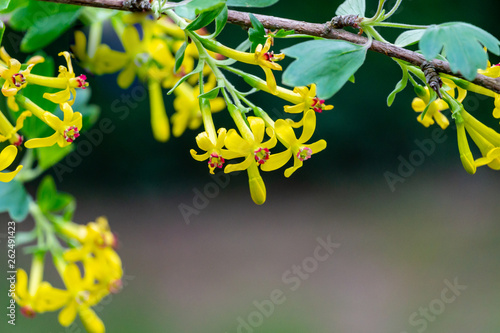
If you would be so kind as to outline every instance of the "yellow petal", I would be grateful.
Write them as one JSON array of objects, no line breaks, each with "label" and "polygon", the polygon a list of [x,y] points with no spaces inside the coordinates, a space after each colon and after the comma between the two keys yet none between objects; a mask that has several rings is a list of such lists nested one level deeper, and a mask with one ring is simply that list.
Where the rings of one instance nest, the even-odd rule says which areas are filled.
[{"label": "yellow petal", "polygon": [[68,88],[67,88],[56,93],[44,93],[42,97],[56,104],[61,104],[65,103],[69,101],[71,97],[70,89],[68,85]]},{"label": "yellow petal", "polygon": [[193,158],[194,159],[198,161],[203,161],[207,160],[210,156],[210,153],[208,152],[202,153],[204,154],[198,155],[197,153],[193,148],[192,150],[191,148],[190,153]]},{"label": "yellow petal", "polygon": [[133,26],[127,26],[124,30],[122,38],[122,43],[124,48],[126,52],[130,56],[135,56],[136,53],[140,51],[140,40],[139,35],[137,29]]},{"label": "yellow petal", "polygon": [[327,144],[325,140],[320,140],[312,144],[309,144],[306,146],[312,150],[312,154],[316,154],[316,153],[320,152],[326,148]]},{"label": "yellow petal", "polygon": [[277,86],[275,78],[271,69],[270,68],[261,66],[261,67],[264,71],[265,72],[267,85],[270,90],[271,93],[273,94],[277,94]]},{"label": "yellow petal", "polygon": [[21,299],[25,299],[29,297],[28,288],[28,277],[26,272],[22,269],[17,269],[16,282],[16,295]]},{"label": "yellow petal", "polygon": [[83,307],[79,312],[79,316],[85,329],[90,333],[104,333],[105,331],[105,327],[102,321],[96,314],[93,310],[87,307]]},{"label": "yellow petal", "polygon": [[127,89],[134,81],[136,73],[136,67],[134,63],[133,62],[129,62],[129,64],[122,70],[118,76],[117,81],[119,87],[123,89]]},{"label": "yellow petal", "polygon": [[298,157],[294,155],[294,165],[291,167],[285,170],[284,174],[287,178],[291,176],[298,168],[302,167],[303,163],[304,162],[300,161]]},{"label": "yellow petal", "polygon": [[62,326],[67,327],[75,320],[77,312],[77,304],[75,300],[72,300],[68,305],[59,312],[58,319],[59,322]]},{"label": "yellow petal", "polygon": [[296,144],[297,140],[295,133],[292,128],[291,124],[287,121],[282,119],[278,119],[275,123],[275,130],[279,138],[283,145],[288,148],[289,147],[295,144]]},{"label": "yellow petal", "polygon": [[57,132],[52,135],[48,137],[44,138],[39,138],[31,139],[26,142],[25,143],[25,147],[30,149],[44,147],[49,147],[55,144],[60,136]]},{"label": "yellow petal", "polygon": [[425,110],[426,106],[425,102],[420,98],[414,98],[414,99],[412,102],[412,107],[415,112],[422,112]]},{"label": "yellow petal", "polygon": [[475,174],[476,170],[476,166],[474,162],[474,159],[469,147],[465,131],[465,127],[463,123],[457,123],[457,134],[458,146],[461,160],[465,170],[470,174]]},{"label": "yellow petal", "polygon": [[230,164],[225,167],[224,172],[228,173],[236,171],[241,171],[247,169],[253,165],[255,160],[255,158],[253,154],[247,156],[243,162],[236,164]]},{"label": "yellow petal", "polygon": [[290,147],[289,149],[279,153],[271,154],[269,159],[265,163],[261,165],[261,170],[266,171],[271,171],[276,170],[280,168],[288,162],[292,156],[292,152]]},{"label": "yellow petal", "polygon": [[10,172],[0,172],[0,182],[10,182],[19,172],[23,167],[24,166],[20,165],[14,171]]},{"label": "yellow petal", "polygon": [[303,120],[303,131],[300,138],[297,140],[302,143],[303,143],[309,140],[312,136],[315,130],[316,124],[316,116],[315,111],[311,110],[308,110],[305,114]]},{"label": "yellow petal", "polygon": [[257,117],[248,117],[248,121],[251,129],[254,135],[254,139],[256,143],[261,143],[264,137],[265,128],[265,124],[263,120],[261,118]]},{"label": "yellow petal", "polygon": [[249,183],[250,192],[252,199],[255,203],[259,205],[263,204],[266,200],[266,190],[265,185],[256,165],[252,164],[248,169]]},{"label": "yellow petal", "polygon": [[305,103],[299,103],[299,104],[292,106],[284,106],[284,111],[288,113],[299,113],[304,111],[305,107]]},{"label": "yellow petal", "polygon": [[6,147],[5,147],[0,154],[0,171],[5,169],[12,164],[12,163],[15,159],[17,155],[18,150],[14,145],[10,145]]}]

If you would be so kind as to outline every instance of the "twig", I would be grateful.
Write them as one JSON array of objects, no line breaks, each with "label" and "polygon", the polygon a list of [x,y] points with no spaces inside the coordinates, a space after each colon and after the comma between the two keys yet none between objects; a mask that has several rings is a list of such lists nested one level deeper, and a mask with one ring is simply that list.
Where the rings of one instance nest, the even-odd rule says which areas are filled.
[{"label": "twig", "polygon": [[[344,30],[336,29],[332,29],[330,22],[319,24],[300,21],[265,15],[254,14],[257,19],[268,29],[278,29],[293,30],[298,33],[331,39],[343,40],[362,45],[367,43],[367,38]],[[51,2],[114,9],[129,11],[147,11],[151,8],[148,0],[40,0]],[[402,60],[416,66],[421,67],[426,60],[423,56],[415,52],[387,43],[377,41],[373,41],[370,50],[384,55]],[[228,10],[228,22],[234,24],[244,27],[250,27],[251,23],[249,13],[232,10]],[[475,84],[491,90],[500,94],[500,81],[480,74],[472,81]],[[462,75],[454,73],[451,70],[448,62],[434,59],[431,63],[434,69],[438,72],[466,79]]]}]

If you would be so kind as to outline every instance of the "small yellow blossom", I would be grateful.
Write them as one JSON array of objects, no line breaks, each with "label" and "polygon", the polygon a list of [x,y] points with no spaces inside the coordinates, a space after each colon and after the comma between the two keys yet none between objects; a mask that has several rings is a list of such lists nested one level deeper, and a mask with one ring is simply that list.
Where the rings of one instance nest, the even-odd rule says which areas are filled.
[{"label": "small yellow blossom", "polygon": [[[426,127],[428,127],[436,122],[444,131],[449,125],[449,121],[447,117],[440,112],[446,110],[450,107],[443,99],[439,99],[432,102],[423,118],[420,114],[416,120]],[[416,112],[422,113],[426,108],[430,100],[429,88],[425,86],[425,90],[422,90],[419,97],[414,98],[412,105],[413,110]],[[466,98],[467,91],[455,85],[452,81],[443,78],[443,81],[450,91],[448,92],[453,98],[455,94],[455,89],[457,89],[458,93],[457,101],[461,102]]]},{"label": "small yellow blossom", "polygon": [[310,109],[305,113],[303,121],[303,132],[299,139],[297,139],[292,127],[287,121],[280,119],[276,121],[275,126],[276,135],[287,149],[283,152],[271,155],[269,161],[261,166],[262,171],[271,171],[282,167],[293,155],[295,165],[285,170],[285,177],[289,177],[299,168],[303,165],[303,161],[308,160],[312,155],[326,149],[326,140],[320,140],[314,143],[306,143],[312,136],[315,130],[316,124],[316,116],[314,111]]},{"label": "small yellow blossom", "polygon": [[56,116],[49,112],[41,110],[30,110],[38,117],[51,127],[56,132],[52,135],[45,138],[37,138],[29,140],[24,144],[28,148],[48,147],[57,143],[61,148],[67,146],[80,136],[80,131],[82,127],[82,115],[78,112],[74,112],[68,102],[60,105],[64,115],[64,117],[62,121]]},{"label": "small yellow blossom", "polygon": [[[25,87],[28,83],[26,78],[30,73],[35,64],[43,62],[44,58],[40,56],[35,56],[31,58],[27,63],[28,65],[26,69],[21,71],[21,63],[17,60],[10,57],[3,47],[0,48],[0,58],[5,65],[5,66],[0,62],[0,75],[5,81],[2,88],[2,92],[4,96],[9,97],[16,95],[18,91]],[[13,103],[11,99],[9,103]]]},{"label": "small yellow blossom", "polygon": [[[224,145],[224,141],[227,133],[225,128],[220,128],[217,132],[217,136],[214,141],[207,132],[200,133],[196,136],[196,140],[198,147],[202,150],[206,152],[200,155],[198,155],[194,149],[190,150],[191,155],[195,160],[200,161],[204,161],[208,159],[208,166],[211,174],[215,174],[214,173],[215,168],[222,168],[225,162],[225,160],[222,154],[222,149]],[[231,157],[236,157],[236,155]],[[227,152],[226,155],[227,158]]]},{"label": "small yellow blossom", "polygon": [[[43,97],[56,104],[68,103],[69,105],[73,105],[75,100],[76,94],[76,88],[80,88],[84,89],[89,85],[86,81],[86,75],[81,75],[76,77],[74,72],[71,60],[71,56],[69,52],[65,51],[58,54],[60,56],[64,56],[68,67],[63,66],[59,66],[59,73],[58,78],[62,81],[61,84],[65,89],[55,93],[45,93]],[[46,84],[50,86],[50,82]],[[42,81],[39,83],[43,85]]]},{"label": "small yellow blossom", "polygon": [[290,113],[300,113],[312,109],[320,114],[324,110],[329,110],[333,109],[333,105],[325,105],[325,100],[319,99],[316,95],[316,85],[312,84],[310,88],[304,87],[295,87],[293,90],[294,93],[299,95],[300,97],[299,101],[293,106],[284,106],[284,111]]},{"label": "small yellow blossom", "polygon": [[15,146],[19,147],[23,142],[23,137],[17,133],[23,126],[24,120],[33,114],[29,111],[25,111],[21,113],[18,117],[16,122],[16,126],[13,126],[10,122],[0,110],[0,142],[5,142],[3,141],[9,140],[9,142]]}]

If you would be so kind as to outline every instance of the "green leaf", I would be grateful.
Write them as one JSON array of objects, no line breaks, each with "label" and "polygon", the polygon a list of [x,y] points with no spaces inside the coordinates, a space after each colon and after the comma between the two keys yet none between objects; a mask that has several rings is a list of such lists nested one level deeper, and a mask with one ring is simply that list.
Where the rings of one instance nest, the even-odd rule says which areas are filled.
[{"label": "green leaf", "polygon": [[394,44],[400,47],[404,47],[415,44],[421,39],[426,30],[424,29],[417,29],[415,30],[410,30],[406,31],[399,35]]},{"label": "green leaf", "polygon": [[188,15],[184,17],[192,16],[193,11],[195,16],[206,11],[211,11],[217,9],[221,6],[226,5],[226,0],[193,0],[185,5],[177,7],[176,10],[181,16]]},{"label": "green leaf", "polygon": [[36,239],[37,234],[36,233],[35,229],[32,230],[28,232],[22,231],[20,231],[16,232],[15,236],[16,246],[20,246],[31,242]]},{"label": "green leaf", "polygon": [[[6,1],[8,5],[4,9],[0,10],[0,13],[4,14],[9,13],[15,10],[24,6],[26,6],[29,1],[30,0],[17,0],[13,1],[11,0],[6,0]],[[0,8],[2,5],[4,4],[0,4]]]},{"label": "green leaf", "polygon": [[0,20],[0,44],[2,43],[3,35],[4,35],[5,27],[4,23]]},{"label": "green leaf", "polygon": [[287,67],[283,75],[283,82],[288,85],[293,86],[305,86],[314,83],[317,85],[317,94],[319,98],[324,99],[329,98],[339,91],[342,87],[359,68],[364,63],[366,55],[367,47],[339,40],[313,40],[297,44],[281,51],[287,55],[297,59]]},{"label": "green leaf", "polygon": [[347,0],[339,6],[335,14],[339,16],[344,15],[357,15],[363,17],[365,16],[366,5],[365,0]]},{"label": "green leaf", "polygon": [[0,11],[7,9],[9,6],[10,0],[2,0],[0,3]]},{"label": "green leaf", "polygon": [[74,199],[71,195],[64,193],[57,192],[54,180],[51,175],[47,175],[42,181],[39,186],[37,193],[37,202],[42,212],[47,213],[54,212],[58,212],[64,209],[74,201]]},{"label": "green leaf", "polygon": [[205,61],[201,60],[203,61],[199,61],[195,69],[189,73],[185,75],[179,80],[176,83],[167,93],[167,95],[170,95],[178,86],[184,82],[190,77],[193,75],[200,73],[203,69],[205,62]]},{"label": "green leaf", "polygon": [[220,87],[216,86],[218,87],[216,87],[209,91],[199,95],[198,97],[199,99],[202,98],[209,99],[207,100],[213,99],[217,97],[220,89]]},{"label": "green leaf", "polygon": [[177,73],[182,64],[183,60],[184,60],[184,56],[187,45],[187,41],[185,41],[177,51],[175,55],[175,60],[174,73]]},{"label": "green leaf", "polygon": [[286,37],[295,33],[295,31],[293,30],[288,30],[280,29],[280,30],[273,34],[272,32],[270,35],[276,38],[282,38]]},{"label": "green leaf", "polygon": [[500,56],[499,40],[489,33],[471,24],[459,22],[451,22],[428,28],[422,37],[419,44],[421,50],[426,59],[429,60],[435,59],[442,51],[450,64],[451,70],[455,73],[460,73],[468,80],[472,80],[476,77],[478,69],[485,69],[487,65],[488,57],[483,48],[484,46],[491,52]]},{"label": "green leaf", "polygon": [[226,25],[228,16],[228,11],[227,6],[223,6],[221,11],[217,17],[216,16],[215,23],[216,29],[214,33],[213,33],[208,37],[211,39],[217,37]]},{"label": "green leaf", "polygon": [[253,14],[249,13],[250,21],[251,19],[252,26],[253,27],[248,30],[249,39],[252,43],[251,50],[252,53],[255,52],[256,47],[260,44],[264,45],[267,39],[266,37],[266,33],[263,25],[262,24]]},{"label": "green leaf", "polygon": [[402,78],[397,84],[395,88],[388,97],[387,101],[387,105],[390,107],[393,103],[395,99],[397,93],[401,92],[402,91],[406,88],[408,82],[409,76],[408,72],[406,68],[402,68],[403,77]]},{"label": "green leaf", "polygon": [[10,216],[14,221],[19,222],[23,221],[26,217],[28,213],[29,209],[29,197],[22,183],[21,183],[15,179],[11,181],[6,183],[0,181],[0,212],[8,212]]},{"label": "green leaf", "polygon": [[280,0],[227,0],[227,5],[233,7],[267,7],[272,5],[278,2]]},{"label": "green leaf", "polygon": [[21,43],[21,51],[29,53],[42,48],[48,45],[69,28],[78,17],[81,9],[79,6],[64,5],[51,3],[41,3],[37,1],[31,1],[27,6],[14,12],[9,22],[16,30],[28,30]]},{"label": "green leaf", "polygon": [[194,31],[202,28],[206,26],[212,22],[222,11],[225,7],[224,3],[222,3],[222,4],[212,10],[203,11],[200,15],[185,28],[187,30]]}]

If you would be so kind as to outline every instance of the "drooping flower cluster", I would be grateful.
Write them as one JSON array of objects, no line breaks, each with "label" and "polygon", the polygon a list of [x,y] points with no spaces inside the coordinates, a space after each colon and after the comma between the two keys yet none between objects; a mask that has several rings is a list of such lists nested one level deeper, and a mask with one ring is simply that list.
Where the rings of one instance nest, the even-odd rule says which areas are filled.
[{"label": "drooping flower cluster", "polygon": [[[412,107],[416,112],[422,112],[416,119],[422,124],[427,127],[436,123],[444,130],[448,127],[449,122],[448,118],[440,112],[449,109],[452,111],[452,116],[455,120],[457,131],[457,141],[460,158],[464,168],[469,174],[475,174],[478,167],[487,165],[494,170],[500,170],[500,134],[493,129],[485,125],[466,111],[462,103],[466,97],[468,90],[473,92],[482,94],[494,98],[495,107],[493,111],[493,116],[500,119],[500,95],[489,90],[459,79],[452,79],[443,78],[444,86],[441,91],[444,93],[444,98],[431,101],[428,87],[423,88],[418,86],[414,87],[418,97],[413,100]],[[486,70],[478,70],[478,73],[491,77],[496,78],[500,77],[500,64],[493,66],[489,62]],[[482,157],[475,159],[469,145],[468,135],[471,138],[481,153]]]},{"label": "drooping flower cluster", "polygon": [[88,332],[98,333],[105,332],[104,324],[92,308],[108,295],[120,291],[122,284],[123,269],[120,258],[115,251],[117,241],[115,235],[111,233],[106,217],[101,217],[84,226],[69,222],[56,224],[58,231],[74,244],[79,244],[74,247],[66,250],[62,253],[52,253],[56,267],[64,283],[65,289],[55,288],[48,281],[43,281],[44,253],[35,254],[29,279],[27,273],[22,269],[17,270],[16,293],[15,298],[20,307],[21,313],[27,317],[32,318],[38,313],[50,312],[60,310],[58,318],[61,325],[66,327],[73,323],[77,314]]}]

